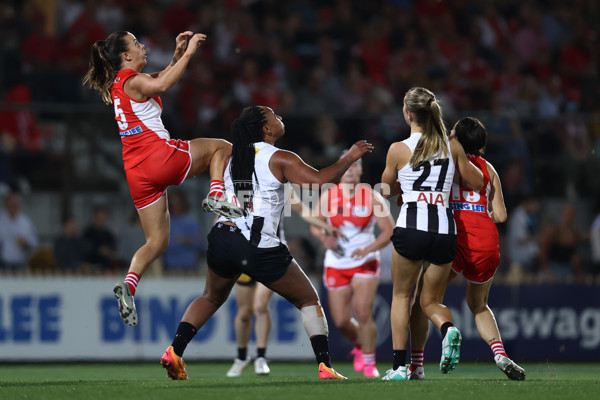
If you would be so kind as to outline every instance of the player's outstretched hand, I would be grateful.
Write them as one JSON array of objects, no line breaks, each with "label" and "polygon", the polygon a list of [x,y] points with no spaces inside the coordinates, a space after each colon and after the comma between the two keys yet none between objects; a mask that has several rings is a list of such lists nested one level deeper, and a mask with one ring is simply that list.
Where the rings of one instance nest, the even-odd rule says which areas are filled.
[{"label": "player's outstretched hand", "polygon": [[325,236],[322,242],[324,247],[327,249],[332,250],[334,250],[338,248],[338,242],[336,237],[327,235],[328,236]]},{"label": "player's outstretched hand", "polygon": [[178,59],[185,53],[187,47],[188,39],[189,38],[191,38],[194,34],[190,31],[186,31],[179,34],[178,35],[175,40],[176,44],[175,54],[175,58]]},{"label": "player's outstretched hand", "polygon": [[338,239],[340,239],[346,241],[348,240],[344,234],[337,228],[330,225],[328,225],[325,229],[328,235],[330,235]]},{"label": "player's outstretched hand", "polygon": [[196,51],[203,41],[205,41],[207,37],[206,35],[201,33],[196,33],[198,34],[193,34],[193,35],[189,40],[186,51],[187,54],[193,55]]},{"label": "player's outstretched hand", "polygon": [[371,143],[369,143],[365,140],[359,140],[351,147],[347,154],[351,158],[353,162],[361,158],[365,153],[373,151],[374,147]]}]

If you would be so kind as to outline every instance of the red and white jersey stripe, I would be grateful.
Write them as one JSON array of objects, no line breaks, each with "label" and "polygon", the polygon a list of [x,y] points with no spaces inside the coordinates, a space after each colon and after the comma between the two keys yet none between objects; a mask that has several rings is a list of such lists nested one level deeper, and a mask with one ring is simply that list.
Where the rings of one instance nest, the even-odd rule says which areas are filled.
[{"label": "red and white jersey stripe", "polygon": [[379,260],[380,256],[379,251],[372,252],[360,259],[351,258],[352,254],[357,249],[366,247],[375,241],[374,226],[376,222],[373,213],[373,195],[371,189],[366,185],[358,184],[352,197],[345,196],[340,183],[328,190],[328,223],[340,230],[347,240],[338,239],[338,250],[326,250],[324,264],[328,267],[339,269],[350,269],[363,265],[372,260]]},{"label": "red and white jersey stripe", "polygon": [[154,151],[153,145],[171,139],[161,120],[162,102],[158,95],[141,102],[132,99],[123,91],[126,80],[139,73],[130,69],[125,69],[119,71],[111,87],[111,95],[115,111],[115,115],[123,145],[123,157],[125,170],[132,168],[138,164]]}]

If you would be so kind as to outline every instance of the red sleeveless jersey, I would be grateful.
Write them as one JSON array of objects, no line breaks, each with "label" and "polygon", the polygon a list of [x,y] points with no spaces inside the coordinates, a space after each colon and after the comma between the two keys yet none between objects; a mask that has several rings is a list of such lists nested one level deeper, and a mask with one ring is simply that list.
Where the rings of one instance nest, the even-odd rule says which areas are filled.
[{"label": "red sleeveless jersey", "polygon": [[338,249],[336,254],[331,250],[326,250],[324,265],[328,267],[345,269],[360,266],[372,260],[379,259],[379,252],[373,252],[360,259],[354,259],[350,256],[356,249],[366,247],[375,240],[374,229],[375,219],[373,214],[372,191],[367,185],[357,184],[353,198],[345,197],[341,186],[345,184],[338,184],[328,190],[328,220],[329,224],[339,229],[348,240],[338,240]]},{"label": "red sleeveless jersey", "polygon": [[369,224],[372,218],[372,194],[370,189],[367,185],[357,184],[353,198],[345,198],[341,187],[342,183],[337,185],[328,190],[328,204],[329,220],[332,226],[337,228],[341,228],[345,225],[345,221],[349,222],[360,231],[364,230]]},{"label": "red sleeveless jersey", "polygon": [[453,183],[450,198],[450,207],[453,211],[457,229],[457,240],[458,246],[472,250],[485,251],[495,250],[499,248],[499,238],[497,228],[495,224],[488,213],[488,197],[491,190],[491,183],[485,159],[479,156],[468,155],[469,160],[478,168],[483,172],[483,188],[477,192],[467,189],[462,186],[462,178],[459,178],[459,184]]},{"label": "red sleeveless jersey", "polygon": [[156,145],[163,144],[165,140],[169,141],[170,137],[161,120],[162,102],[159,96],[152,97],[142,102],[131,99],[124,91],[124,85],[127,79],[139,73],[130,69],[125,69],[119,71],[111,87],[111,95],[115,111],[115,115],[123,145],[123,158],[125,170],[133,168],[154,152]]}]

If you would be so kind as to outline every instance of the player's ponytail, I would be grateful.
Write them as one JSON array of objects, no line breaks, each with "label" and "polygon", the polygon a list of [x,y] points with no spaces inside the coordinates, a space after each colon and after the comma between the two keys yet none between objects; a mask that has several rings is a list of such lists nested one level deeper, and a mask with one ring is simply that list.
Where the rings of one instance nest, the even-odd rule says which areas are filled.
[{"label": "player's ponytail", "polygon": [[254,143],[263,141],[264,137],[263,128],[267,121],[262,106],[253,106],[243,110],[241,116],[234,121],[231,127],[232,143],[232,153],[230,171],[234,187],[236,197],[242,201],[238,192],[243,191],[243,202],[250,201],[253,195],[253,191],[252,176],[255,175],[255,150]]},{"label": "player's ponytail", "polygon": [[412,168],[417,168],[421,162],[429,160],[433,156],[438,155],[448,157],[449,153],[447,142],[447,134],[442,115],[442,110],[433,92],[421,87],[414,87],[409,90],[404,99],[407,111],[410,111],[416,119],[417,124],[423,128],[422,135],[413,153],[410,163]]},{"label": "player's ponytail", "polygon": [[89,69],[83,79],[83,84],[100,92],[103,101],[107,104],[112,103],[110,89],[115,78],[121,66],[121,54],[129,49],[125,37],[130,33],[126,31],[118,31],[111,34],[104,40],[96,41],[92,46],[89,64]]}]

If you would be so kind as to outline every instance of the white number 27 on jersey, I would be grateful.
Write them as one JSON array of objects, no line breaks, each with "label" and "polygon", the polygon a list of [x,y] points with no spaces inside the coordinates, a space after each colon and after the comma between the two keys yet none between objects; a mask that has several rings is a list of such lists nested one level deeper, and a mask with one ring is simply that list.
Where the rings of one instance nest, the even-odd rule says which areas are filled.
[{"label": "white number 27 on jersey", "polygon": [[119,98],[114,98],[114,101],[113,99],[114,104],[115,114],[117,118],[120,118],[120,121],[117,121],[118,125],[121,130],[126,130],[128,126],[123,109],[119,107],[121,102]]}]

